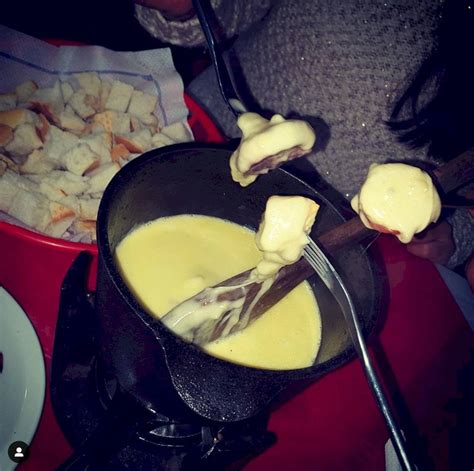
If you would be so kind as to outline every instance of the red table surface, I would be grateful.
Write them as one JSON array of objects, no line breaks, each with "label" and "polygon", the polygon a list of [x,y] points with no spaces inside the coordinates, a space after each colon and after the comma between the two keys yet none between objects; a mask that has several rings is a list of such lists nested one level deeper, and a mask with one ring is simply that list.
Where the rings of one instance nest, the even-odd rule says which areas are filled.
[{"label": "red table surface", "polygon": [[[381,347],[393,370],[402,393],[419,428],[428,440],[429,450],[439,471],[448,470],[448,432],[453,419],[445,406],[450,399],[458,397],[457,374],[474,346],[474,339],[470,329],[437,271],[431,263],[412,256],[395,239],[383,236],[377,240],[386,266],[390,295],[387,317],[379,338]],[[270,429],[278,435],[278,443],[246,466],[246,471],[313,470],[379,471],[384,469],[384,447],[388,434],[366,383],[360,364],[355,360],[319,380],[271,415]],[[31,447],[29,460],[18,467],[19,471],[53,471],[72,451],[56,422],[50,401],[49,384],[54,334],[62,279],[78,252],[78,246],[35,235],[0,222],[0,283],[21,305],[34,325],[44,352],[47,379],[47,389],[43,413]],[[223,142],[222,136],[211,121],[189,97],[184,98],[190,111],[189,122],[198,141]],[[88,283],[90,288],[95,287],[95,266]],[[95,248],[82,246],[95,255]],[[54,44],[65,45],[64,41],[49,41]]]},{"label": "red table surface", "polygon": [[[428,439],[430,454],[435,458],[438,471],[448,469],[448,430],[453,419],[445,408],[448,400],[458,397],[456,375],[474,345],[472,333],[435,267],[430,263],[412,256],[394,239],[384,236],[378,242],[386,267],[390,292],[390,301],[387,317],[379,338],[383,350],[391,365],[400,388],[420,429]],[[270,422],[270,429],[278,435],[277,444],[247,465],[246,471],[279,470],[384,470],[384,446],[388,435],[367,385],[359,362],[354,360],[343,367],[325,376],[274,413]],[[0,247],[10,249],[1,251],[0,282],[16,299],[31,319],[41,342],[45,358],[48,386],[50,377],[51,360],[61,281],[76,255],[75,251],[44,245],[42,251],[37,250],[37,241],[33,238],[20,241],[16,235],[0,225]],[[51,471],[72,452],[60,430],[53,414],[48,387],[42,418],[32,444],[29,461],[19,466],[19,471]],[[93,275],[90,284],[94,284]]]}]

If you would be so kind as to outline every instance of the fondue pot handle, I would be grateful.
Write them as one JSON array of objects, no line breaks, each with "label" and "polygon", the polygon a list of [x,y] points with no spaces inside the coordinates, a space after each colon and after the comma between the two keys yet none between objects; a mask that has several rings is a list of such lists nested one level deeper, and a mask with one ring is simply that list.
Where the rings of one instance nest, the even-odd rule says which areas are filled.
[{"label": "fondue pot handle", "polygon": [[251,368],[228,362],[209,355],[192,344],[185,344],[174,336],[161,337],[164,348],[168,368],[174,388],[187,406],[197,414],[210,420],[220,422],[232,422],[244,420],[256,415],[266,409],[273,399],[284,389],[295,380],[291,371],[276,371]]}]

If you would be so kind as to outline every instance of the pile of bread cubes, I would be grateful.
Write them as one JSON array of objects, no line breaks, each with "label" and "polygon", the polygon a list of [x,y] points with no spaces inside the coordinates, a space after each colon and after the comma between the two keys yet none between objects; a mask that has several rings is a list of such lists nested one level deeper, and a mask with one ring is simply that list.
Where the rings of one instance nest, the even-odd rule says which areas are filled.
[{"label": "pile of bread cubes", "polygon": [[193,137],[183,122],[161,127],[155,112],[158,96],[140,91],[124,81],[111,79],[94,72],[72,74],[65,80],[57,80],[52,87],[40,88],[32,79],[22,83],[11,93],[0,94],[0,210],[32,229],[50,236],[79,241],[93,242],[96,238],[95,228],[99,203],[104,190],[114,175],[133,158],[148,150],[179,142],[191,141]]}]

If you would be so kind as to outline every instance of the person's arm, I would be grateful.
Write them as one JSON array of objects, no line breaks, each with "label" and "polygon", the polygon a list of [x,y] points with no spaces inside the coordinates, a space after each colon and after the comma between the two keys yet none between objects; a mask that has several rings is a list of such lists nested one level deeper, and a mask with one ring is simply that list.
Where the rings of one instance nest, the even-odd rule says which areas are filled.
[{"label": "person's arm", "polygon": [[408,251],[423,258],[445,265],[450,268],[454,268],[464,263],[472,255],[474,248],[474,220],[467,210],[460,209],[456,211],[444,221],[432,226],[418,236],[413,239],[407,247]]},{"label": "person's arm", "polygon": [[[135,10],[138,21],[150,34],[164,42],[176,45],[191,47],[204,44],[204,39],[197,19],[194,14],[191,0],[135,0]],[[227,38],[231,37],[258,21],[267,13],[271,5],[271,0],[211,0],[216,15]]]},{"label": "person's arm", "polygon": [[435,263],[446,265],[455,252],[456,248],[455,242],[453,236],[453,231],[451,226],[447,221],[443,221],[430,227],[421,233],[414,236],[412,240],[407,246],[407,250],[411,253],[419,257],[427,259]]}]

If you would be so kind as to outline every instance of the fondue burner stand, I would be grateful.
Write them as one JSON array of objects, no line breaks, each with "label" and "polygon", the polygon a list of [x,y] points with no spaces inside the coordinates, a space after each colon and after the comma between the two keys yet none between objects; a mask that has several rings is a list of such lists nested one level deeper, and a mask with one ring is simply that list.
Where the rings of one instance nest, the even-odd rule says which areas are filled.
[{"label": "fondue burner stand", "polygon": [[51,395],[54,412],[63,433],[76,452],[57,470],[135,470],[210,470],[239,469],[247,462],[271,446],[276,440],[275,435],[267,430],[268,412],[239,423],[216,423],[197,416],[195,423],[180,423],[172,419],[173,411],[165,416],[148,409],[129,394],[122,391],[114,377],[107,374],[101,364],[97,339],[98,330],[94,307],[94,296],[86,292],[85,284],[90,258],[83,252],[72,265],[63,282],[55,338],[51,379]]}]

